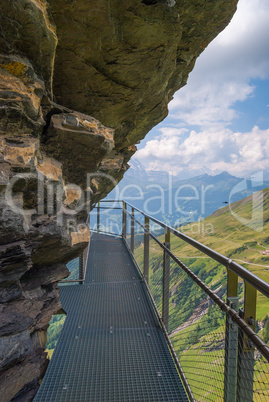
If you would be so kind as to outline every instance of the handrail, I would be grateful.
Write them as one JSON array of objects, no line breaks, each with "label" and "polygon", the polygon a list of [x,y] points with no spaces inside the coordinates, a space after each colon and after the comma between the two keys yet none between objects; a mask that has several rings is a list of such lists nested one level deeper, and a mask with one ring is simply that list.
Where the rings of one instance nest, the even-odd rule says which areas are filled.
[{"label": "handrail", "polygon": [[[86,278],[86,274],[88,259],[89,249],[91,238],[91,236],[89,242],[87,246],[84,250],[82,254],[82,255],[79,256],[79,259],[82,258],[83,270],[83,277],[78,279],[64,279],[58,282],[61,284],[62,283],[76,283],[83,284]],[[90,229],[90,214],[89,214],[86,220],[86,224],[89,229]],[[80,277],[80,274],[79,275]]]},{"label": "handrail", "polygon": [[130,207],[144,216],[148,218],[173,234],[191,245],[197,249],[215,260],[231,270],[267,297],[269,298],[269,284],[239,264],[225,256],[208,247],[179,231],[140,210],[140,209],[125,201],[121,200],[103,200],[99,202],[124,202]]},{"label": "handrail", "polygon": [[[261,352],[266,359],[269,360],[269,348],[265,345],[251,328],[245,323],[243,319],[239,317],[238,313],[231,308],[216,294],[196,275],[168,248],[154,235],[143,225],[135,218],[133,217],[134,221],[142,227],[144,231],[148,233],[157,243],[162,249],[166,251],[169,255],[189,276],[208,294],[221,309],[223,311],[231,317],[234,321],[238,323],[242,327],[243,325],[247,334],[255,343],[259,347]],[[125,210],[126,214],[127,213],[131,218],[132,216],[129,211]]]},{"label": "handrail", "polygon": [[171,233],[180,238],[194,247],[223,265],[230,269],[255,288],[269,298],[269,284],[254,274],[249,271],[245,268],[231,259],[228,258],[219,253],[207,246],[206,246],[181,232],[162,222],[155,218],[151,217],[129,203],[125,203],[138,212],[142,214],[150,219],[165,229],[169,230]]}]

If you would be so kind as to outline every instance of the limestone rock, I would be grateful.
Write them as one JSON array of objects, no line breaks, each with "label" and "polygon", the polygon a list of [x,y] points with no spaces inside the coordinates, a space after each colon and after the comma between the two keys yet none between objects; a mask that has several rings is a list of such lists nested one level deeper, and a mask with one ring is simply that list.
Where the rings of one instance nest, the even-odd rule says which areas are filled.
[{"label": "limestone rock", "polygon": [[114,131],[105,127],[97,120],[89,116],[78,113],[73,113],[65,114],[64,113],[52,115],[48,130],[42,136],[42,149],[46,155],[50,155],[62,164],[63,178],[67,183],[75,183],[80,186],[84,187],[87,182],[87,173],[97,171],[99,165],[103,159],[114,147]]},{"label": "limestone rock", "polygon": [[55,53],[57,42],[57,36],[55,30],[50,21],[47,15],[46,4],[46,0],[23,0],[11,1],[6,1],[0,3],[0,16],[2,34],[0,37],[0,45],[1,53],[26,57],[29,60],[37,74],[43,79],[46,85],[46,89],[51,93]]},{"label": "limestone rock", "polygon": [[120,2],[116,0],[104,1],[92,0],[90,6],[83,0],[72,1],[60,0],[49,0],[48,12],[57,29],[58,42],[55,61],[54,84],[54,93],[58,102],[72,109],[94,116],[104,124],[115,129],[115,140],[118,150],[140,141],[149,130],[167,115],[167,105],[176,90],[185,85],[189,73],[192,69],[196,59],[208,44],[228,23],[236,8],[237,0],[216,0],[212,2],[207,0],[147,1],[127,0]]}]

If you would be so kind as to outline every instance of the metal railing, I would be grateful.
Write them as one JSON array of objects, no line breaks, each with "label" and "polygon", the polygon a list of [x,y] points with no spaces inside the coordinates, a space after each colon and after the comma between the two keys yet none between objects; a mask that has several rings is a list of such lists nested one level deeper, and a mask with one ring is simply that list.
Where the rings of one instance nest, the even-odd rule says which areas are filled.
[{"label": "metal railing", "polygon": [[[103,207],[99,202],[96,208],[96,224],[90,229],[98,232],[122,236],[130,252],[144,279],[161,325],[167,338],[171,351],[190,400],[237,401],[269,400],[269,347],[256,332],[257,327],[256,314],[257,292],[261,292],[267,303],[269,311],[269,284],[237,263],[179,231],[150,216],[125,201],[106,200],[101,203],[109,203],[109,207]],[[190,268],[176,255],[176,246],[180,240],[205,254],[206,263],[201,264],[197,258],[188,259]],[[212,260],[215,265],[213,271],[218,273],[216,283],[210,287],[207,283],[208,279],[205,273],[208,265],[212,266]],[[101,222],[104,215],[108,221],[112,215],[114,228],[109,227],[108,222]],[[171,235],[175,236],[172,243],[175,251],[171,251]],[[156,236],[156,227],[152,230],[152,221],[159,229]],[[115,221],[115,209],[121,213]],[[106,210],[106,214],[101,214],[101,210]],[[243,308],[240,309],[239,303],[243,303]]]},{"label": "metal railing", "polygon": [[[85,280],[87,267],[88,259],[88,254],[89,252],[90,240],[87,246],[84,250],[79,257],[72,260],[66,264],[67,267],[70,271],[70,275],[67,277],[70,279],[65,279],[59,282],[61,285],[66,284],[83,284]],[[90,223],[90,217],[88,216],[86,223],[86,224],[89,229]]]}]

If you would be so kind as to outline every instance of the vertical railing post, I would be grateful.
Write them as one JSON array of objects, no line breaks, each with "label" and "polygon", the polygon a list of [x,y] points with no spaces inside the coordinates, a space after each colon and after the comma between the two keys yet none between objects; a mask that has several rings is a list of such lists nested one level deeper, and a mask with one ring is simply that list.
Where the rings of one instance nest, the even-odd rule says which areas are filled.
[{"label": "vertical railing post", "polygon": [[83,278],[85,278],[87,266],[86,266],[88,258],[89,247],[89,243],[88,245],[85,249],[83,253]]},{"label": "vertical railing post", "polygon": [[131,226],[131,240],[130,247],[133,254],[134,252],[134,208],[132,208]]},{"label": "vertical railing post", "polygon": [[[145,231],[144,232],[144,276],[147,283],[149,282],[149,233]],[[145,216],[145,220],[144,225],[147,230],[149,230],[149,218]]]},{"label": "vertical railing post", "polygon": [[[238,360],[237,383],[237,401],[242,402],[248,400],[252,401],[253,399],[254,364],[255,360],[254,352],[254,348],[250,340],[244,333],[242,329],[239,330],[238,353]],[[251,285],[245,282],[244,297],[244,310],[243,317],[246,323],[255,331],[256,316],[256,312],[257,290]]]},{"label": "vertical railing post", "polygon": [[123,238],[127,239],[126,238],[126,211],[125,213],[126,206],[126,202],[123,201],[123,202],[122,206],[123,204],[122,217],[122,234]]},{"label": "vertical railing post", "polygon": [[[162,319],[165,327],[168,331],[169,315],[169,292],[170,270],[170,256],[166,250],[164,250],[163,257],[163,278],[162,309]],[[167,228],[165,231],[165,241],[164,245],[168,248],[170,249],[170,232]]]},{"label": "vertical railing post", "polygon": [[[225,354],[224,377],[224,402],[236,402],[237,384],[237,358],[238,336],[238,329],[237,325],[233,322],[231,318],[226,315],[225,343]],[[228,268],[227,271],[227,303],[230,307],[236,311],[238,311],[238,275],[233,272]]]},{"label": "vertical railing post", "polygon": [[83,273],[84,269],[84,257],[83,252],[81,255],[80,253],[79,260],[79,279],[80,281],[79,283],[81,286],[82,282],[82,281],[84,277],[84,271]]},{"label": "vertical railing post", "polygon": [[99,234],[100,228],[100,203],[98,203],[97,210],[97,231]]}]

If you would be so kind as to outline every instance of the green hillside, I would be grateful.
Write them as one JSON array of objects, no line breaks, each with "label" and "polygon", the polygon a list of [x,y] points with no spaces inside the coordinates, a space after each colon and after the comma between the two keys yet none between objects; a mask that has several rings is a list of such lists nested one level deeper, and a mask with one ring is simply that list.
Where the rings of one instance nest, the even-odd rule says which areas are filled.
[{"label": "green hillside", "polygon": [[[246,198],[219,210],[198,224],[191,224],[180,229],[186,234],[239,263],[246,268],[264,280],[269,282],[269,187],[255,194],[255,202],[253,206],[253,196]],[[197,263],[198,257],[202,257],[202,253],[194,250],[192,246],[178,244],[174,238],[172,247],[178,256],[196,257],[195,265]],[[260,294],[258,294],[258,319],[264,319],[269,312],[268,300]],[[211,268],[216,264],[211,260],[209,266],[202,271],[212,275],[212,280],[210,281],[206,278],[208,283],[213,283],[215,275]],[[246,219],[251,227],[247,226],[239,221],[238,217]],[[260,220],[263,216],[263,227],[260,227]],[[201,261],[210,259],[200,259]]]}]

